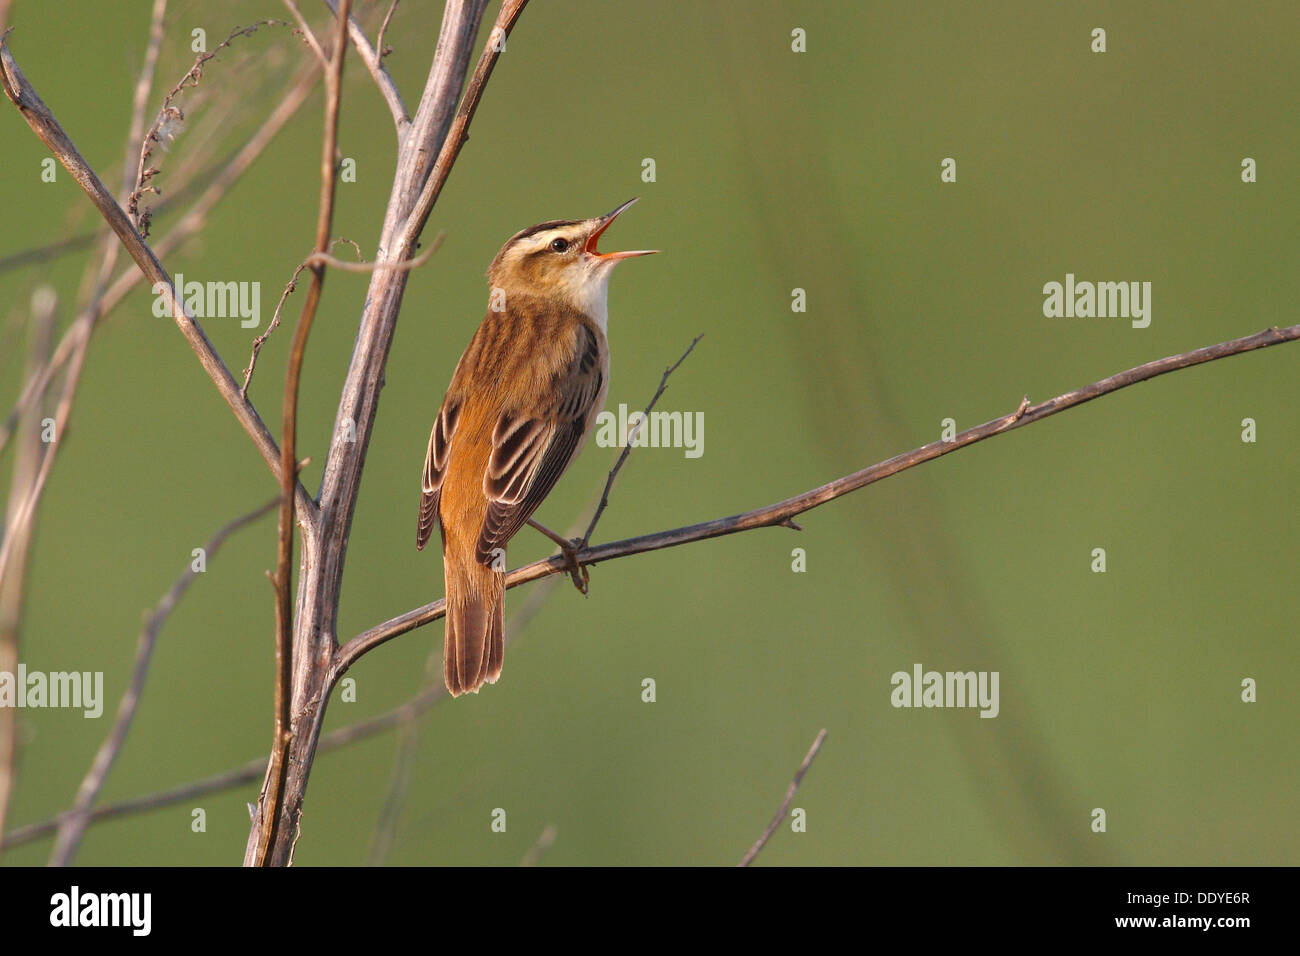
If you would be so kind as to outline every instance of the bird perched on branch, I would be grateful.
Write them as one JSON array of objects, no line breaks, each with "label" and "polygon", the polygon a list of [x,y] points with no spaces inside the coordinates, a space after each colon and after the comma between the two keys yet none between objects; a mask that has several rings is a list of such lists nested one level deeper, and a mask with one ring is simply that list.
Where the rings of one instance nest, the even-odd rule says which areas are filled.
[{"label": "bird perched on branch", "polygon": [[[517,233],[504,245],[487,270],[491,289],[489,310],[458,363],[432,429],[423,470],[416,548],[424,548],[437,521],[441,524],[446,595],[444,677],[453,697],[495,682],[502,671],[505,547],[528,520],[578,453],[603,406],[609,379],[607,286],[616,263],[657,250],[598,253],[597,239],[634,198],[606,215],[594,219],[546,221]],[[576,569],[576,554],[563,538],[538,526],[560,544]]]}]

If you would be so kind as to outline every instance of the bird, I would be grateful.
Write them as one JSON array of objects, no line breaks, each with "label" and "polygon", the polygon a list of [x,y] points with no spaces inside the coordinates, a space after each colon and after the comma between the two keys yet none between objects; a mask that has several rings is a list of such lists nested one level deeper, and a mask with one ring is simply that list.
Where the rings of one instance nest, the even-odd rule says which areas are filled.
[{"label": "bird", "polygon": [[[581,450],[603,406],[609,383],[608,282],[615,266],[625,259],[653,254],[657,249],[599,253],[596,242],[613,221],[635,201],[635,197],[602,217],[544,221],[514,234],[501,248],[486,271],[490,289],[488,311],[457,364],[432,427],[423,468],[416,545],[422,551],[438,524],[442,538],[445,590],[444,680],[453,698],[498,681],[503,667],[505,549]],[[576,570],[575,551],[559,536],[531,522],[559,543]]]}]

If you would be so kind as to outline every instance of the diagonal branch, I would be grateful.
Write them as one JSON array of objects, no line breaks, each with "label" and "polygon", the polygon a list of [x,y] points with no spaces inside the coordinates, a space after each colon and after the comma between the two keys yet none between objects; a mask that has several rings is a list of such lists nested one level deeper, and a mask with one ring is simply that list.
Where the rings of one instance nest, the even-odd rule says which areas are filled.
[{"label": "diagonal branch", "polygon": [[790,805],[801,782],[819,751],[827,735],[827,730],[823,728],[817,735],[799,768],[796,772],[781,805],[763,833],[746,853],[739,863],[737,867],[748,867],[771,838],[786,816]]},{"label": "diagonal branch", "polygon": [[[765,527],[790,526],[794,517],[844,495],[967,446],[1025,426],[1132,385],[1182,369],[1300,339],[1300,324],[1282,328],[1274,327],[1255,334],[1159,359],[1118,373],[1035,405],[1025,398],[1014,412],[962,432],[949,441],[936,441],[868,467],[788,499],[752,511],[580,550],[577,556],[579,563],[587,565]],[[440,600],[412,610],[366,630],[343,645],[336,656],[331,673],[335,679],[371,649],[444,616],[445,602]],[[568,561],[562,556],[554,556],[518,568],[506,575],[507,589],[568,570]]]}]

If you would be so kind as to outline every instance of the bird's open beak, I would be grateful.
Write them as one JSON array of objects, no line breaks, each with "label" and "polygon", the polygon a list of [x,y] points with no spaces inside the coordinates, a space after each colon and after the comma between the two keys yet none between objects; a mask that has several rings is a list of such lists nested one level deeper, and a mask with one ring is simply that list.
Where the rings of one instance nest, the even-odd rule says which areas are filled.
[{"label": "bird's open beak", "polygon": [[596,247],[598,238],[621,213],[636,202],[638,198],[633,198],[599,219],[597,227],[590,235],[584,245],[584,252],[602,261],[613,262],[628,258],[653,254],[659,250],[640,250],[603,253],[598,252]]}]

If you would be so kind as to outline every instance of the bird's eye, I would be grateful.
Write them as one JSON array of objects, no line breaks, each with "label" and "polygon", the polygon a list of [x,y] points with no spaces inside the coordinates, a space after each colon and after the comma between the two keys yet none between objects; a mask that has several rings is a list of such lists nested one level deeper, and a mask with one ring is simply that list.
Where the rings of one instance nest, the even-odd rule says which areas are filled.
[{"label": "bird's eye", "polygon": [[567,251],[570,244],[565,238],[555,238],[550,244],[551,250],[557,253],[563,253]]}]

